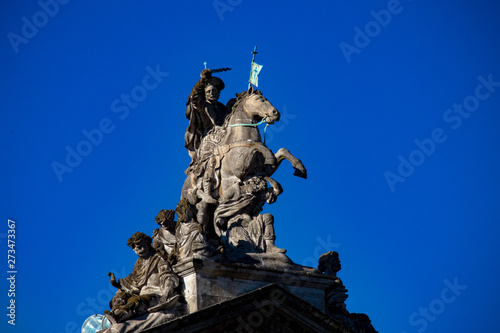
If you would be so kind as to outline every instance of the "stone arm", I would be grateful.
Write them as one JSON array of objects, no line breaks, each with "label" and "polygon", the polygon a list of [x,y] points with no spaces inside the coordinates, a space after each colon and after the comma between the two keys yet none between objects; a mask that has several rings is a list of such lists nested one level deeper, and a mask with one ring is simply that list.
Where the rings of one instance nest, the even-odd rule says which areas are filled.
[{"label": "stone arm", "polygon": [[[191,104],[194,109],[200,109],[201,105],[204,104],[205,97],[204,90],[208,82],[211,77],[211,69],[204,69],[200,75],[200,80],[196,83],[191,92],[187,102],[187,105]],[[188,107],[186,110],[186,118],[190,118],[191,109]]]},{"label": "stone arm", "polygon": [[173,271],[168,263],[169,262],[164,262],[163,264],[158,267],[160,275],[160,282],[162,286],[162,289],[166,291],[166,296],[172,296],[179,285],[179,279],[178,277]]},{"label": "stone arm", "polygon": [[133,295],[128,299],[126,304],[119,307],[122,310],[133,310],[139,307],[141,303],[149,301],[151,297],[148,295]]},{"label": "stone arm", "polygon": [[116,281],[115,274],[110,272],[109,271],[108,276],[110,276],[110,281],[111,285],[119,289],[121,289],[121,285],[117,280]]},{"label": "stone arm", "polygon": [[133,294],[138,294],[140,293],[140,289],[137,285],[136,280],[136,273],[137,261],[134,267],[133,271],[129,276],[122,278],[118,279],[117,283],[119,286],[120,290]]},{"label": "stone arm", "polygon": [[205,112],[205,106],[206,102],[205,95],[205,88],[211,76],[211,72],[208,68],[201,72],[201,79],[195,84],[187,101],[185,115],[188,120],[189,118],[189,125],[186,131],[184,139],[185,139],[185,146],[188,150],[192,159],[196,159],[196,154],[195,152],[199,146],[205,130],[203,122],[204,117],[206,117]]},{"label": "stone arm", "polygon": [[[139,293],[139,289],[135,287],[134,283],[133,282],[133,278],[131,277],[133,273],[129,276],[125,278],[116,280],[115,274],[113,273],[108,273],[108,277],[109,275],[111,278],[111,282],[110,280],[112,286],[126,292],[131,292],[129,293],[137,294]],[[121,283],[125,280],[125,284]]]},{"label": "stone arm", "polygon": [[276,201],[278,196],[283,192],[283,190],[281,186],[277,181],[270,177],[266,176],[264,178],[271,186],[267,191],[266,195],[266,199],[267,203],[271,204],[275,202]]}]

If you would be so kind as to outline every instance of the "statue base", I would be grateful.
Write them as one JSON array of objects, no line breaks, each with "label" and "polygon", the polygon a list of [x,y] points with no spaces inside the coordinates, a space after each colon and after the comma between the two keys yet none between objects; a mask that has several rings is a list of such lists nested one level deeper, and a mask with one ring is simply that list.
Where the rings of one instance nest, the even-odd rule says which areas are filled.
[{"label": "statue base", "polygon": [[336,310],[329,307],[328,296],[336,282],[337,277],[323,274],[319,270],[295,264],[285,254],[245,253],[245,263],[241,263],[241,257],[234,254],[207,258],[196,256],[184,260],[174,265],[173,269],[181,279],[180,290],[183,300],[175,310],[176,314],[156,312],[115,325],[100,333],[137,333],[196,332],[200,333],[239,332],[307,332],[377,333],[366,315],[346,312],[345,308]]},{"label": "statue base", "polygon": [[288,264],[281,259],[285,254],[247,254],[254,260],[261,262],[269,262],[267,266],[236,263],[224,263],[195,257],[183,261],[175,265],[173,269],[180,277],[183,282],[181,291],[184,295],[190,314],[215,304],[229,300],[249,292],[271,284],[278,284],[291,293],[299,297],[325,312],[325,292],[334,282],[335,278],[321,274],[318,270],[294,264]]}]

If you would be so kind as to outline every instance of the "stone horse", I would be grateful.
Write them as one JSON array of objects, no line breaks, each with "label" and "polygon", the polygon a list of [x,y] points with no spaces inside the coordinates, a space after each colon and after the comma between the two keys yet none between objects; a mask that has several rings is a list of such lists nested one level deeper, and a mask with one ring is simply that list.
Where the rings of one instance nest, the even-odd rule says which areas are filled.
[{"label": "stone horse", "polygon": [[[199,148],[198,161],[186,171],[187,177],[182,190],[181,198],[186,198],[198,208],[197,222],[210,228],[215,223],[217,228],[224,230],[229,216],[237,214],[240,207],[236,206],[230,209],[232,202],[235,206],[245,194],[242,186],[245,182],[253,177],[260,177],[271,185],[267,192],[264,200],[271,204],[276,201],[278,195],[282,193],[281,185],[271,177],[285,159],[290,161],[295,170],[294,175],[307,179],[307,172],[301,161],[284,148],[279,149],[275,155],[263,142],[258,127],[262,123],[272,124],[280,119],[280,114],[263,95],[260,91],[251,89],[239,94],[222,127],[214,127],[204,138]],[[217,209],[221,204],[227,213],[217,214]],[[214,214],[222,216],[214,221]]]}]

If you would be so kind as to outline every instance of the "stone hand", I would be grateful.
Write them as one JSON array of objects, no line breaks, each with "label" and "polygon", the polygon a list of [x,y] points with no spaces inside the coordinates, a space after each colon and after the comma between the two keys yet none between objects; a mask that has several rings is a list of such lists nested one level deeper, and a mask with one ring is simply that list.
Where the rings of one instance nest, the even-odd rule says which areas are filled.
[{"label": "stone hand", "polygon": [[108,276],[110,276],[110,281],[111,285],[117,288],[120,288],[121,287],[120,283],[116,280],[115,275],[115,274],[110,272],[109,271]]},{"label": "stone hand", "polygon": [[279,194],[280,194],[279,192],[272,188],[269,188],[266,193],[266,201],[268,204],[272,204],[272,203],[276,202],[277,199]]},{"label": "stone hand", "polygon": [[127,304],[124,305],[120,307],[121,310],[125,310],[136,309],[141,303],[142,302],[148,302],[150,298],[149,296],[145,295],[133,295],[128,299]]},{"label": "stone hand", "polygon": [[201,73],[200,75],[202,80],[207,80],[211,78],[212,73],[210,69],[204,69]]}]

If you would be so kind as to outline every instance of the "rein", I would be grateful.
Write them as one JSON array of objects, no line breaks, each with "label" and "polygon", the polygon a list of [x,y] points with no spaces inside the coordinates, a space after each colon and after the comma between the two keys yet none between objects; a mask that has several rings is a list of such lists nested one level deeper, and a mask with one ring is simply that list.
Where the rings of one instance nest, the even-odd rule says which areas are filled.
[{"label": "rein", "polygon": [[[236,127],[240,126],[253,127],[257,127],[265,122],[265,118],[263,118],[260,122],[256,123],[246,124],[234,124],[226,125],[229,127]],[[268,125],[269,127],[269,122],[268,124],[267,122],[264,131],[264,139],[263,143],[265,144],[266,140],[266,132]]]}]

